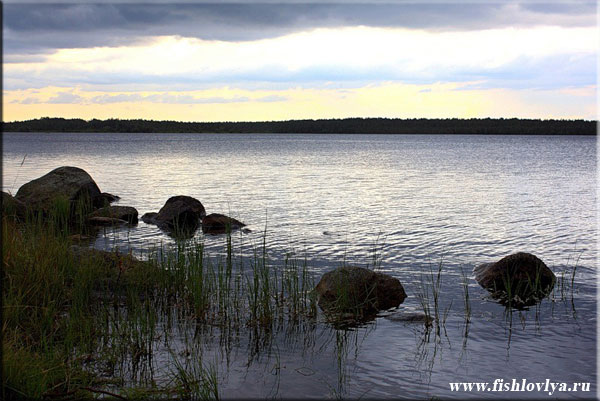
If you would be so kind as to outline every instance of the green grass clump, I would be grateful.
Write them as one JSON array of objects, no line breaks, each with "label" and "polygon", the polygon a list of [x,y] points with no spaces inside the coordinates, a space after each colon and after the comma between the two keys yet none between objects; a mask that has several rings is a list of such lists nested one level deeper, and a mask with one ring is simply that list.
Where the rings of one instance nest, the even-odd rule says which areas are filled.
[{"label": "green grass clump", "polygon": [[[282,266],[276,266],[267,258],[266,243],[249,258],[236,258],[230,232],[226,236],[225,257],[208,257],[201,242],[179,241],[174,249],[152,249],[149,261],[140,261],[117,250],[109,252],[74,246],[68,237],[81,228],[73,224],[71,204],[58,201],[50,214],[30,215],[19,221],[4,214],[2,227],[3,337],[3,399],[58,397],[96,398],[100,395],[121,398],[126,396],[155,398],[176,397],[215,399],[219,397],[216,368],[209,364],[185,365],[173,358],[170,381],[158,385],[142,373],[151,370],[156,344],[169,344],[185,330],[184,326],[194,321],[198,334],[216,327],[227,342],[244,328],[252,328],[253,341],[268,345],[275,330],[282,325],[289,327],[315,321],[316,309],[314,301],[309,295],[313,282],[306,265],[287,257]],[[119,383],[107,382],[107,377],[124,377]],[[195,335],[187,343],[197,340]]]}]

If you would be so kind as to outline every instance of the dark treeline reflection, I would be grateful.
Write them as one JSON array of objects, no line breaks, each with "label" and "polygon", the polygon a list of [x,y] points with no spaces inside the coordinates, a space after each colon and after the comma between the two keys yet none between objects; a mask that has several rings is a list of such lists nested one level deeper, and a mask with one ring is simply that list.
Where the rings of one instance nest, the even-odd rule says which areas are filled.
[{"label": "dark treeline reflection", "polygon": [[27,132],[36,131],[69,132],[182,133],[308,133],[381,134],[513,134],[568,135],[596,135],[597,121],[577,120],[562,120],[510,119],[410,119],[360,118],[277,121],[261,122],[186,122],[143,120],[139,119],[131,120],[110,119],[106,120],[93,119],[88,121],[82,119],[44,118],[18,122],[3,123],[3,132]]}]

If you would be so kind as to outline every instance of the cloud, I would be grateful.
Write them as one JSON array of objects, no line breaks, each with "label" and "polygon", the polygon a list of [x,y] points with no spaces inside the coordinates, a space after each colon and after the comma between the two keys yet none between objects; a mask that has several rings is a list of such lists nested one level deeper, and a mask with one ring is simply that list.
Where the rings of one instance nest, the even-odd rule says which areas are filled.
[{"label": "cloud", "polygon": [[[101,105],[119,103],[137,103],[141,102],[169,104],[220,104],[254,102],[278,102],[288,100],[285,96],[271,95],[255,98],[251,98],[247,96],[233,96],[229,97],[217,96],[197,96],[186,94],[156,93],[147,95],[136,93],[105,94],[93,96],[81,96],[81,95],[63,91],[47,99],[40,97],[33,97],[29,96],[23,99],[15,99],[9,102],[12,104],[88,104],[86,105],[95,104]],[[28,93],[34,93],[34,91],[28,91]]]},{"label": "cloud", "polygon": [[84,100],[81,96],[68,92],[61,92],[54,96],[49,99],[44,103],[57,104],[76,104],[80,103]]},{"label": "cloud", "polygon": [[[595,26],[595,2],[572,2],[560,4],[498,3],[481,2],[468,4],[442,2],[422,4],[403,2],[395,4],[325,4],[321,3],[291,4],[122,4],[4,4],[4,51],[6,55],[48,54],[56,49],[127,45],[142,42],[155,36],[173,35],[210,40],[235,41],[248,41],[275,37],[318,28],[333,28],[357,26],[422,29],[433,31],[471,30],[546,25],[569,27]],[[13,62],[14,58],[7,57],[5,62]]]},{"label": "cloud", "polygon": [[43,101],[37,98],[29,97],[22,99],[15,99],[9,102],[12,104],[39,104],[43,103]]},{"label": "cloud", "polygon": [[247,102],[251,100],[248,97],[240,96],[228,98],[222,97],[195,97],[191,95],[176,95],[165,93],[160,94],[144,95],[134,94],[102,95],[91,98],[89,102],[99,104],[117,103],[128,102],[146,102],[172,104],[206,104],[229,103]]},{"label": "cloud", "polygon": [[[5,65],[5,87],[10,90],[52,86],[97,88],[111,85],[122,93],[124,85],[135,90],[160,91],[197,90],[217,85],[234,85],[245,88],[260,86],[271,89],[296,85],[310,86],[341,85],[345,82],[371,82],[392,81],[419,84],[428,84],[441,81],[452,82],[480,81],[488,87],[533,88],[554,88],[562,86],[585,86],[595,83],[597,49],[595,28],[559,28],[555,27],[436,33],[408,30],[358,27],[341,29],[322,29],[256,42],[216,42],[174,37],[163,37],[147,46],[132,46],[117,48],[65,49],[51,56],[43,63]],[[167,97],[152,101],[186,103],[232,101],[228,99],[171,98]],[[99,98],[98,102],[137,101],[141,98]],[[246,99],[233,99],[238,103]]]}]

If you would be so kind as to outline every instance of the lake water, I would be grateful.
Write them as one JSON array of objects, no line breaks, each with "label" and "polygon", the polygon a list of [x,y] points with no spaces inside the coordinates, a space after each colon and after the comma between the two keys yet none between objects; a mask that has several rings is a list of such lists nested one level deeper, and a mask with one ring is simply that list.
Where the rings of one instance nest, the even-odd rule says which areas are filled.
[{"label": "lake water", "polygon": [[[508,392],[450,392],[449,382],[492,382],[496,379],[543,382],[591,382],[591,392],[558,392],[558,398],[589,398],[596,395],[596,324],[597,212],[596,137],[578,136],[488,136],[243,134],[139,134],[3,133],[3,190],[15,193],[21,185],[64,164],[84,168],[104,191],[121,196],[117,205],[134,206],[141,214],[158,210],[171,195],[189,195],[201,201],[209,213],[225,213],[247,223],[252,232],[233,236],[248,254],[265,236],[270,258],[276,263],[292,252],[305,259],[317,279],[324,272],[346,263],[364,266],[371,263],[374,250],[381,261],[381,270],[400,279],[409,296],[399,309],[417,312],[420,307],[415,295],[421,272],[443,263],[442,308],[448,310],[444,333],[431,337],[422,326],[380,317],[366,327],[341,332],[321,323],[307,347],[306,332],[293,342],[288,335],[275,342],[277,349],[250,363],[244,341],[238,342],[226,363],[215,345],[206,347],[219,364],[220,386],[224,397],[318,397],[415,398],[516,397]],[[537,254],[559,277],[576,267],[573,296],[556,293],[536,308],[509,314],[470,278],[472,323],[465,325],[460,268],[470,274],[475,265],[493,261],[519,250]],[[154,226],[141,222],[136,226],[107,232],[96,238],[94,246],[130,248],[140,255],[153,244],[174,244],[174,240]],[[196,233],[210,252],[218,253],[225,238]],[[545,392],[518,392],[516,398],[545,398]]]}]

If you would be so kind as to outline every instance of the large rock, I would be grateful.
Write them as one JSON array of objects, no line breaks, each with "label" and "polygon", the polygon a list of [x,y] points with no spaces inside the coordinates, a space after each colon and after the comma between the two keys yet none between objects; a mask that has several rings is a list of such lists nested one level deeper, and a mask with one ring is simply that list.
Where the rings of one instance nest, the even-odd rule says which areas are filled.
[{"label": "large rock", "polygon": [[201,219],[207,215],[201,202],[194,198],[180,195],[169,198],[163,207],[156,213],[147,213],[142,216],[142,220],[147,223],[158,225],[160,228],[170,232],[186,234],[192,233],[199,227]]},{"label": "large rock", "polygon": [[100,217],[105,217],[114,218],[118,219],[123,220],[131,224],[137,224],[138,220],[138,212],[135,208],[127,206],[107,206],[102,208],[95,211],[89,215],[89,218]]},{"label": "large rock", "polygon": [[324,311],[339,314],[345,314],[350,313],[360,318],[374,315],[380,310],[388,309],[400,305],[407,296],[399,280],[388,275],[372,271],[364,268],[347,266],[339,268],[324,274],[315,289],[318,295],[318,303]]},{"label": "large rock", "polygon": [[30,210],[48,213],[55,207],[56,202],[60,199],[66,200],[70,203],[71,213],[78,207],[90,210],[104,205],[104,200],[101,195],[101,191],[90,175],[82,169],[75,167],[64,166],[51,171],[43,176],[23,185],[18,191],[15,198],[25,204]]},{"label": "large rock", "polygon": [[203,233],[214,234],[223,234],[231,231],[245,226],[245,224],[235,219],[225,215],[216,213],[213,213],[206,216],[202,219],[202,229]]},{"label": "large rock", "polygon": [[20,219],[24,218],[26,214],[26,208],[25,204],[6,192],[2,192],[2,211],[5,215]]},{"label": "large rock", "polygon": [[544,262],[534,255],[529,253],[520,252],[505,257],[494,263],[488,263],[477,266],[474,270],[475,279],[481,286],[491,292],[493,296],[502,302],[516,307],[532,305],[538,302],[550,293],[556,280],[554,273],[548,268]]}]

